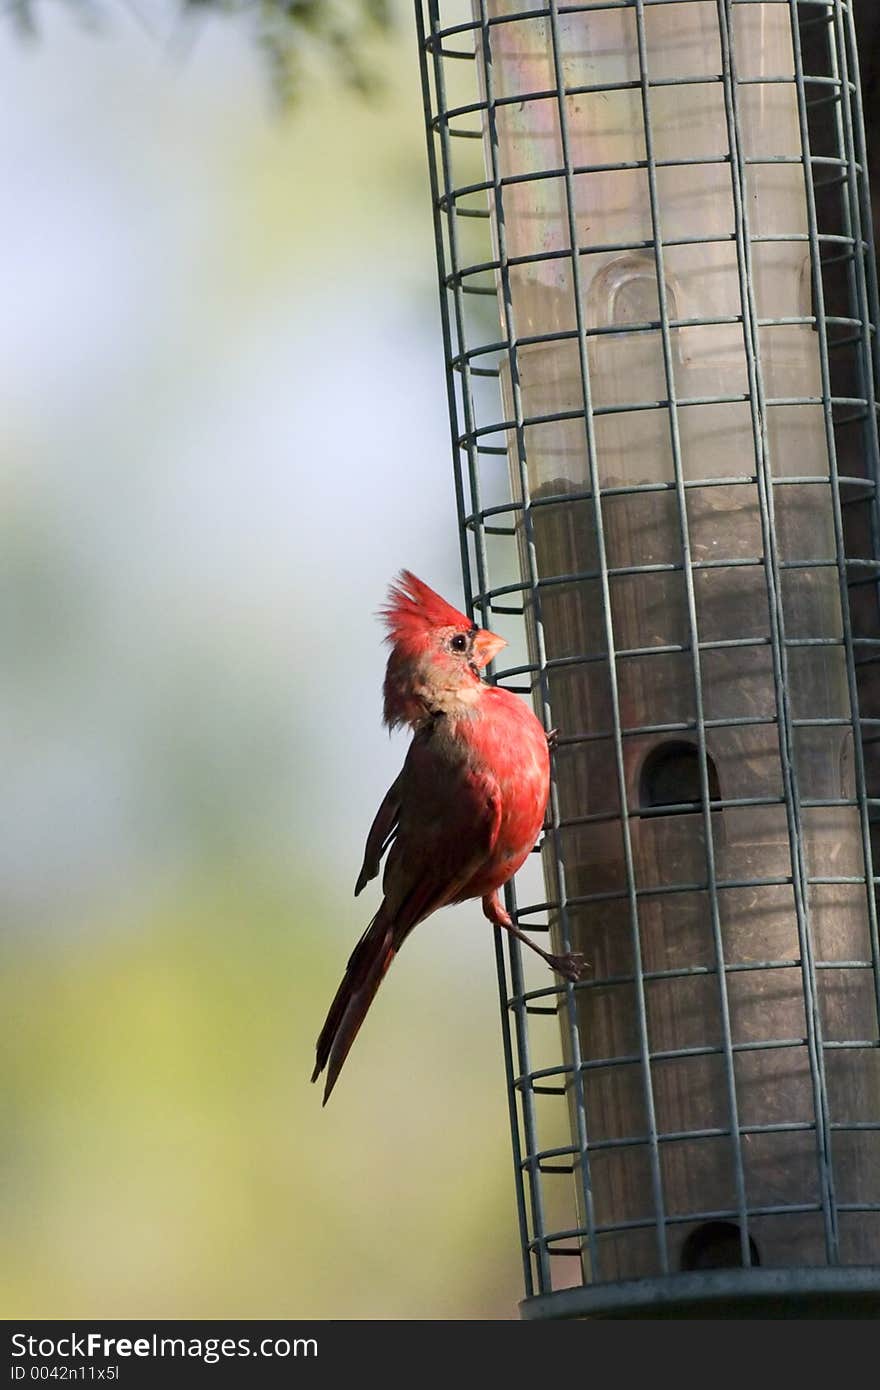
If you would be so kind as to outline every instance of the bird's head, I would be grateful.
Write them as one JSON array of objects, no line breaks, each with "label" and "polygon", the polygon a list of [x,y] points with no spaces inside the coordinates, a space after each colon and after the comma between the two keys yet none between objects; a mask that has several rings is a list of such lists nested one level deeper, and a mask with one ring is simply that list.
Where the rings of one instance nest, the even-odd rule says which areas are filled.
[{"label": "bird's head", "polygon": [[385,722],[391,727],[405,723],[416,725],[437,712],[445,713],[474,704],[482,685],[480,673],[507,643],[502,637],[478,627],[411,572],[404,570],[391,586],[381,616],[387,628],[387,640],[391,648],[385,679]]}]

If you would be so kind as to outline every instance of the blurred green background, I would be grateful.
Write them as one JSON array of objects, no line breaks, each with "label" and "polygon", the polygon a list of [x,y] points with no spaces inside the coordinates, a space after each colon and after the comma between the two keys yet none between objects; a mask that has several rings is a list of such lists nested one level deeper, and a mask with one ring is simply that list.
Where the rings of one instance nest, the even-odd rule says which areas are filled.
[{"label": "blurred green background", "polygon": [[412,6],[400,2],[393,32],[380,50],[385,92],[367,102],[321,67],[289,115],[273,108],[262,54],[236,22],[208,17],[194,30],[156,31],[148,7],[116,7],[95,33],[63,8],[44,11],[34,44],[0,26],[0,167],[5,202],[0,287],[0,709],[0,880],[3,898],[3,1315],[9,1317],[513,1317],[521,1286],[490,930],[473,906],[443,914],[414,935],[385,985],[326,1112],[309,1080],[315,1038],[351,947],[376,903],[375,888],[352,900],[365,831],[406,746],[380,730],[381,633],[373,616],[393,571],[406,564],[456,601],[461,594]]}]

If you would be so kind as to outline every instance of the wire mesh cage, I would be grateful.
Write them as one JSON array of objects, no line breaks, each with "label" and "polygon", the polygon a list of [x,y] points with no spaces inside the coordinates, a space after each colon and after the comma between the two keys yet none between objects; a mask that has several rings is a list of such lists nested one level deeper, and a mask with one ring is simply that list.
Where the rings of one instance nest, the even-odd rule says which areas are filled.
[{"label": "wire mesh cage", "polygon": [[514,656],[496,680],[532,696],[546,727],[559,730],[542,873],[521,874],[507,904],[519,925],[585,954],[591,969],[578,985],[536,973],[515,940],[496,944],[528,1317],[609,1313],[840,1293],[851,1312],[880,1294],[880,960],[872,853],[880,804],[880,648],[876,284],[852,5],[841,0],[416,0],[465,587],[479,621],[504,631]]}]

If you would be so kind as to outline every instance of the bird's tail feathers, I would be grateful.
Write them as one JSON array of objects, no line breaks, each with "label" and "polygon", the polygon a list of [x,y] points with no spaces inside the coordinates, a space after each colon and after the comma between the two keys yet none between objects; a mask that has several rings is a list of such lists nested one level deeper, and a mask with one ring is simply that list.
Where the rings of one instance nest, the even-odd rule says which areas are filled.
[{"label": "bird's tail feathers", "polygon": [[383,903],[378,912],[358,942],[349,960],[344,976],[331,1005],[316,1047],[316,1064],[311,1080],[315,1081],[327,1067],[323,1105],[327,1102],[347,1056],[380,985],[395,956],[394,925]]}]

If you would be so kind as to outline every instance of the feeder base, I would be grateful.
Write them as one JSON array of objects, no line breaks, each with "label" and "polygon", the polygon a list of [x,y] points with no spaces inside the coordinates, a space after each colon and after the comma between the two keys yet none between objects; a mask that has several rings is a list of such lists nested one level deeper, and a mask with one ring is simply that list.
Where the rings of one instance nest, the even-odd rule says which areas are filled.
[{"label": "feeder base", "polygon": [[526,1299],[520,1305],[522,1319],[601,1318],[778,1318],[877,1318],[880,1314],[880,1266],[835,1268],[728,1269],[580,1286]]}]

